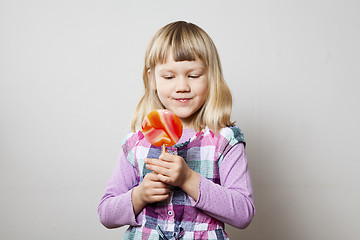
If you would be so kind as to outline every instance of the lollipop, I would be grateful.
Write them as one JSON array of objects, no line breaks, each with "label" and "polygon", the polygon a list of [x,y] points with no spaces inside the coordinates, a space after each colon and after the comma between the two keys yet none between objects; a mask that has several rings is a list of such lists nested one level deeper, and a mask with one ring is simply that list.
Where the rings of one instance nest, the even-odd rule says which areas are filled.
[{"label": "lollipop", "polygon": [[153,145],[158,147],[163,146],[162,152],[166,152],[165,146],[169,147],[175,145],[181,137],[183,128],[181,121],[177,115],[170,111],[162,109],[158,109],[151,112],[145,117],[142,123],[142,131],[146,139]]}]

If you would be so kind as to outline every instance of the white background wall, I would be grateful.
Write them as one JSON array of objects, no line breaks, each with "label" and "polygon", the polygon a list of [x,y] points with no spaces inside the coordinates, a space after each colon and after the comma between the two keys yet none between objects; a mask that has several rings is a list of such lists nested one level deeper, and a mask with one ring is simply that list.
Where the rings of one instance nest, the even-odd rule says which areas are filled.
[{"label": "white background wall", "polygon": [[120,141],[129,130],[131,115],[142,93],[141,73],[145,48],[152,35],[162,26],[174,20],[186,20],[196,23],[207,31],[218,47],[226,79],[232,90],[234,101],[233,118],[244,131],[248,142],[247,152],[254,184],[257,213],[252,223],[245,231],[228,227],[231,239],[315,240],[360,239],[360,176],[360,155],[358,150],[360,130],[359,92],[360,68],[360,2],[356,0],[301,0],[214,1],[206,0],[159,1],[79,0],[58,1],[36,0],[0,0],[0,239],[119,239],[125,229],[107,230],[98,222],[97,207],[120,150]]}]

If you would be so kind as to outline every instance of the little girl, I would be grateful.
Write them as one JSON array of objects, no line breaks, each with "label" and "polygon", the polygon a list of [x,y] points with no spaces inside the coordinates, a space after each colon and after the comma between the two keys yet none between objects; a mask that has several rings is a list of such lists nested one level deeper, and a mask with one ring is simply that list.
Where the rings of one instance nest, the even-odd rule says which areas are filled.
[{"label": "little girl", "polygon": [[[242,132],[230,119],[232,100],[230,92],[223,78],[220,61],[215,45],[205,31],[191,23],[179,21],[168,24],[158,31],[152,39],[146,52],[143,76],[145,92],[136,109],[132,121],[132,131],[123,142],[119,159],[102,198],[98,211],[102,224],[108,228],[116,228],[125,225],[130,225],[123,238],[127,239],[229,239],[224,229],[224,223],[240,228],[245,228],[251,221],[255,212],[252,188],[244,147],[245,143]],[[161,153],[161,147],[153,147],[138,129],[143,118],[153,109],[168,109],[179,116],[184,126],[183,135],[176,145],[168,148],[166,153]]]}]

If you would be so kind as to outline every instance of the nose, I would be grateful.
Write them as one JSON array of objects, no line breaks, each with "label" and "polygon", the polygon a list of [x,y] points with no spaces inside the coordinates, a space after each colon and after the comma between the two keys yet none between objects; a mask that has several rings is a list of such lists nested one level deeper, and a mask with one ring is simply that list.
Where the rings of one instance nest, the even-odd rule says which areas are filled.
[{"label": "nose", "polygon": [[183,77],[181,77],[177,79],[176,86],[176,92],[189,92],[190,90],[191,89],[187,78]]}]

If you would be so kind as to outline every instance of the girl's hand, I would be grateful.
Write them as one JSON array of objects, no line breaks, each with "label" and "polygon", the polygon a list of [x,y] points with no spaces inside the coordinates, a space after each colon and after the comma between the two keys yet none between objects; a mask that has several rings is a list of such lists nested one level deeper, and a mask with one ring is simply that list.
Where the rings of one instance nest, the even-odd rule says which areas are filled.
[{"label": "girl's hand", "polygon": [[169,198],[170,194],[170,190],[171,186],[161,181],[159,175],[154,172],[146,174],[143,180],[140,185],[134,188],[132,192],[132,201],[134,209],[135,215],[139,213],[147,204],[156,202],[163,201]]},{"label": "girl's hand", "polygon": [[181,188],[192,197],[197,201],[198,193],[199,179],[199,175],[188,166],[183,158],[179,156],[168,153],[164,153],[160,155],[159,159],[145,159],[146,168],[153,171],[157,173],[159,178],[163,183],[168,184],[174,186],[178,186]]},{"label": "girl's hand", "polygon": [[160,180],[165,183],[174,186],[181,186],[184,182],[188,176],[191,169],[188,166],[182,157],[168,153],[164,153],[160,155],[159,159],[145,159],[146,168],[155,172],[159,175]]}]

